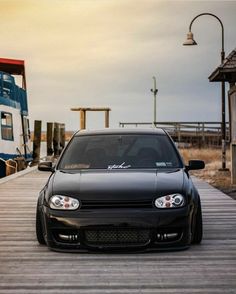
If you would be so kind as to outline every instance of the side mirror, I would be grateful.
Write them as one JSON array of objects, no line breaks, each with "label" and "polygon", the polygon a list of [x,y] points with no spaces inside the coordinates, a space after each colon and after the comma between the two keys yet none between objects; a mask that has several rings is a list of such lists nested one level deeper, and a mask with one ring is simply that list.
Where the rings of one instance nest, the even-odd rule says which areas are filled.
[{"label": "side mirror", "polygon": [[53,166],[52,161],[43,161],[39,163],[38,166],[38,170],[43,171],[48,171],[52,172],[53,170]]},{"label": "side mirror", "polygon": [[188,166],[186,166],[186,169],[189,170],[195,170],[204,169],[205,165],[204,161],[200,160],[190,160]]}]

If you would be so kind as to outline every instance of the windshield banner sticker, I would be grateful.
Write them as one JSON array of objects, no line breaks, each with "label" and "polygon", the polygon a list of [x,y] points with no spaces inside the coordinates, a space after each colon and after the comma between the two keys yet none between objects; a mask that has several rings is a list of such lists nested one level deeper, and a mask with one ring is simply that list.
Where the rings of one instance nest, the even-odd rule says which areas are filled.
[{"label": "windshield banner sticker", "polygon": [[108,170],[117,169],[127,169],[131,167],[131,165],[126,165],[125,167],[125,162],[123,162],[123,163],[119,165],[114,165],[116,164],[112,165],[108,165],[108,169],[107,167]]}]

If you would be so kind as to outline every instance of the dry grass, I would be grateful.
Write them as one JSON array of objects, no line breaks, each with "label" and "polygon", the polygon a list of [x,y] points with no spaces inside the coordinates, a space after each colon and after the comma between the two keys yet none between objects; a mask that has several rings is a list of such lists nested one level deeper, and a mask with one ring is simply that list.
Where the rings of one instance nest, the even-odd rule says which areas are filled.
[{"label": "dry grass", "polygon": [[226,164],[230,171],[218,171],[221,167],[221,149],[195,149],[180,149],[180,152],[184,160],[185,164],[187,164],[189,160],[193,159],[197,159],[205,161],[205,169],[197,171],[192,171],[191,173],[196,176],[203,179],[210,184],[221,190],[229,195],[234,198],[235,196],[236,187],[231,185],[230,162],[230,154],[228,149],[227,152],[227,162]]},{"label": "dry grass", "polygon": [[[219,163],[220,165],[221,161],[221,149],[212,149],[208,148],[202,149],[191,148],[189,149],[180,149],[180,152],[184,159],[186,164],[189,160],[193,159],[197,159],[205,161],[205,164]],[[227,161],[230,161],[229,150],[227,153]]]}]

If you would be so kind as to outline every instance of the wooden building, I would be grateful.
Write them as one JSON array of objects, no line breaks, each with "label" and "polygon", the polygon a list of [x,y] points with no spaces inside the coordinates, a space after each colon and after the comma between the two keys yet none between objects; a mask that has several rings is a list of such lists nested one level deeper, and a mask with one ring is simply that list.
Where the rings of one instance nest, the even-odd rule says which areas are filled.
[{"label": "wooden building", "polygon": [[230,133],[231,155],[232,178],[232,184],[236,184],[236,84],[235,86],[236,80],[236,47],[226,58],[224,62],[218,67],[213,72],[208,79],[212,82],[220,82],[224,81],[229,83],[230,87],[229,92],[228,90],[229,108]]}]

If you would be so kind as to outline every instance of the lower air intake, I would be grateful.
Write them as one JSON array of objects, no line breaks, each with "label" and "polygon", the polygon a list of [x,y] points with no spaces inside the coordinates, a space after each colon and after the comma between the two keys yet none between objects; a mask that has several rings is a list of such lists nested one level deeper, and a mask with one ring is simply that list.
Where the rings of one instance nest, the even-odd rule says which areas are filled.
[{"label": "lower air intake", "polygon": [[137,246],[143,246],[149,243],[150,241],[150,230],[144,229],[123,229],[119,228],[115,229],[111,228],[113,229],[108,229],[86,230],[85,233],[85,241],[88,245],[93,246],[109,246],[113,247],[118,246],[118,247]]}]

